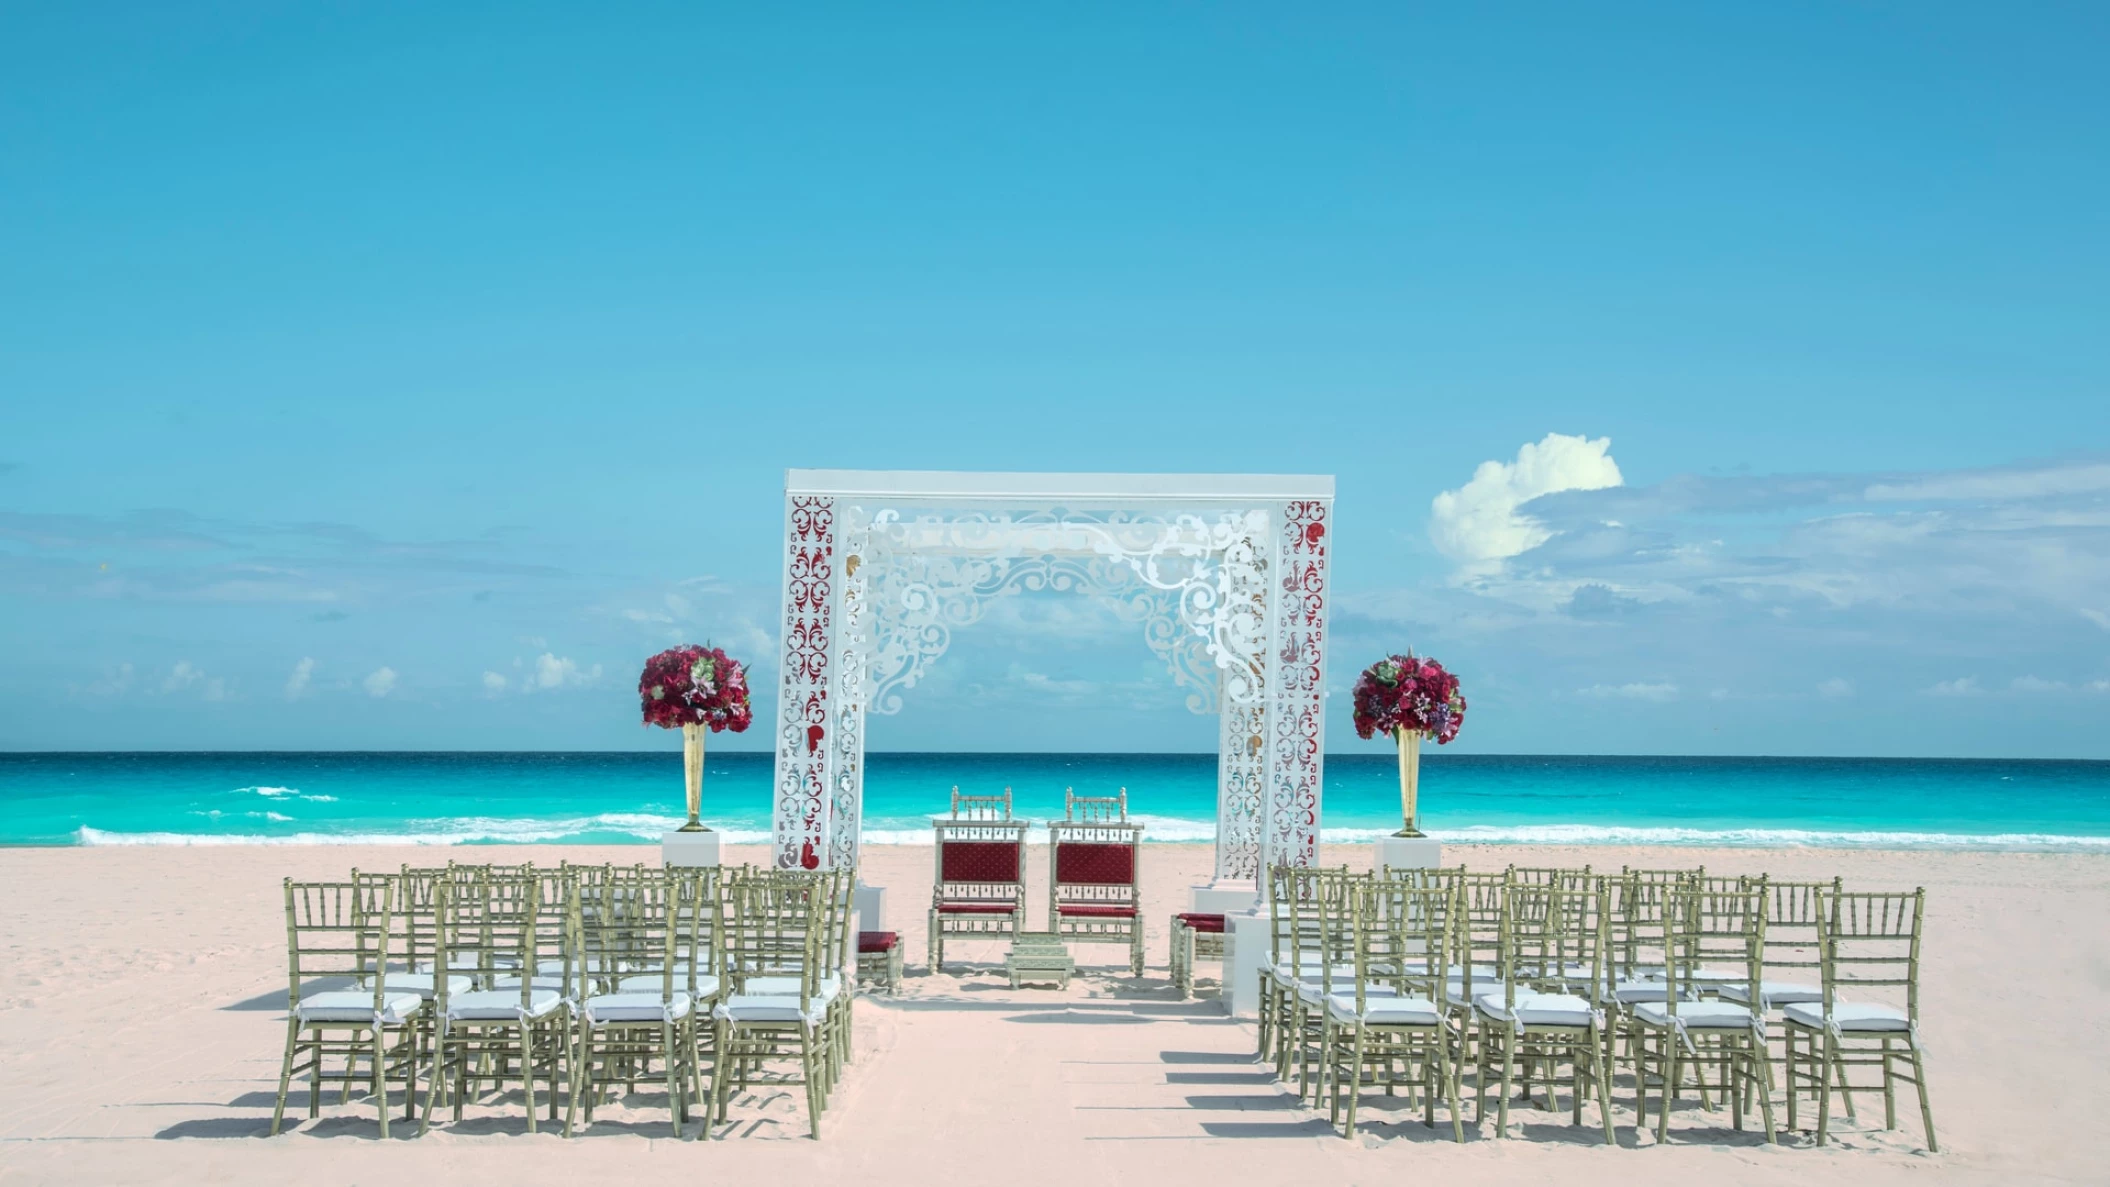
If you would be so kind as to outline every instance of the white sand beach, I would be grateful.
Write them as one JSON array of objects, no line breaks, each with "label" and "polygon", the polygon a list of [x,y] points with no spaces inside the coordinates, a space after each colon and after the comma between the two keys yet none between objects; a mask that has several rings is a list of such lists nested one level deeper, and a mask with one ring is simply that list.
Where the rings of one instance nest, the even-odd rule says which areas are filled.
[{"label": "white sand beach", "polygon": [[[1092,1183],[1346,1183],[1559,1181],[1576,1184],[1707,1183],[2098,1183],[2110,1180],[2094,1137],[2110,1112],[2110,957],[2110,857],[2045,853],[1774,850],[1452,848],[1466,864],[1693,865],[1794,877],[1843,875],[1850,885],[1929,889],[1923,1012],[1940,1155],[1927,1154],[1911,1107],[1884,1133],[1873,1097],[1825,1150],[1798,1135],[1777,1149],[1686,1102],[1665,1149],[1634,1133],[1630,1088],[1614,1090],[1620,1150],[1603,1149],[1593,1126],[1525,1108],[1510,1141],[1470,1127],[1462,1147],[1397,1104],[1366,1098],[1365,1129],[1346,1142],[1252,1061],[1254,1030],[1227,1017],[1211,998],[1176,1002],[1166,981],[1164,921],[1208,871],[1206,845],[1155,845],[1145,851],[1150,974],[1130,981],[1118,947],[1077,949],[1085,971],[1067,991],[1007,988],[997,944],[952,943],[953,972],[931,977],[922,966],[931,850],[912,846],[867,848],[865,880],[889,888],[889,924],[907,939],[910,977],[901,996],[859,1002],[856,1060],[826,1112],[822,1141],[807,1139],[802,1101],[764,1092],[739,1100],[711,1144],[673,1142],[661,1093],[606,1110],[580,1138],[525,1134],[518,1108],[470,1108],[467,1121],[378,1142],[371,1106],[326,1101],[321,1119],[266,1140],[282,1037],[286,948],[279,881],[442,860],[653,860],[653,849],[410,850],[315,846],[9,850],[0,873],[0,1179],[9,1182],[373,1182],[788,1181]],[[1328,852],[1327,861],[1368,864],[1361,847]],[[762,850],[737,849],[732,861],[762,860]]]}]

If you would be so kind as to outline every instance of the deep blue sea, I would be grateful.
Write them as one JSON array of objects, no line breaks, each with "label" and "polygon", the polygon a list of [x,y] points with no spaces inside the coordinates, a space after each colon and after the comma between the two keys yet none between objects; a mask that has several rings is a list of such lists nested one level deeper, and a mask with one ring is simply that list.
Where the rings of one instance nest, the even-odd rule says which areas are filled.
[{"label": "deep blue sea", "polygon": [[[0,753],[0,845],[396,843],[649,843],[678,821],[682,796],[680,755],[669,753]],[[1438,838],[1462,841],[1720,845],[1963,846],[2110,849],[2110,762],[1781,758],[1438,756],[1423,757],[1423,828]],[[1208,755],[870,754],[865,807],[868,842],[928,840],[928,818],[946,811],[952,786],[980,793],[1012,787],[1020,814],[1037,820],[1061,813],[1065,786],[1098,795],[1123,786],[1151,841],[1205,841],[1214,835],[1215,756]],[[1336,841],[1364,840],[1399,827],[1395,759],[1378,754],[1328,756],[1324,797],[1324,837]],[[708,759],[703,816],[734,843],[767,838],[772,758],[766,754],[713,753]]]}]

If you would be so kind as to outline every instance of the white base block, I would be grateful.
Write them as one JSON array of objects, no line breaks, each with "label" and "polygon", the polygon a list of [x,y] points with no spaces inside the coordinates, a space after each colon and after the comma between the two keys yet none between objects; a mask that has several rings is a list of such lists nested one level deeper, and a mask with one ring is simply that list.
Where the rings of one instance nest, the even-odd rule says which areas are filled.
[{"label": "white base block", "polygon": [[1378,869],[1396,868],[1417,869],[1438,868],[1441,863],[1441,846],[1434,838],[1387,836],[1376,841],[1376,864]]},{"label": "white base block", "polygon": [[1234,1017],[1257,1018],[1259,1010],[1259,970],[1272,951],[1271,917],[1256,907],[1239,913],[1228,913],[1221,999]]},{"label": "white base block", "polygon": [[669,831],[662,835],[662,860],[664,866],[720,866],[720,833],[716,831],[689,832]]},{"label": "white base block", "polygon": [[1226,878],[1191,887],[1190,910],[1197,913],[1229,915],[1254,909],[1259,899],[1258,885],[1255,880]]},{"label": "white base block", "polygon": [[855,929],[859,931],[884,931],[885,901],[886,889],[882,887],[866,885],[860,882],[855,888],[853,894],[853,903],[856,916]]}]

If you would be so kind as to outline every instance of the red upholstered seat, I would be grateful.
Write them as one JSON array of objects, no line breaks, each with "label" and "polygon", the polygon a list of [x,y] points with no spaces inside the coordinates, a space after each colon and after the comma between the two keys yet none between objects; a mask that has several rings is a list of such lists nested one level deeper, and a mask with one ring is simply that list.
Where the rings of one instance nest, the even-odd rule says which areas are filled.
[{"label": "red upholstered seat", "polygon": [[1223,933],[1226,929],[1226,917],[1221,914],[1195,913],[1179,913],[1176,917],[1189,928],[1200,933]]},{"label": "red upholstered seat", "polygon": [[935,909],[942,914],[989,914],[1004,915],[1013,913],[1016,909],[1012,904],[983,902],[939,902]]},{"label": "red upholstered seat", "polygon": [[889,952],[900,943],[898,933],[890,931],[859,931],[858,936],[858,945],[857,950],[860,954],[867,953],[882,953]]},{"label": "red upholstered seat", "polygon": [[1138,914],[1137,908],[1131,905],[1088,903],[1069,903],[1058,905],[1058,911],[1060,915],[1078,917],[1133,918]]},{"label": "red upholstered seat", "polygon": [[1022,844],[1009,841],[983,841],[951,840],[942,843],[940,881],[948,883],[1002,882],[1021,882]]},{"label": "red upholstered seat", "polygon": [[1055,881],[1060,884],[1131,885],[1135,879],[1134,848],[1126,843],[1084,842],[1062,842],[1057,846],[1055,862]]}]

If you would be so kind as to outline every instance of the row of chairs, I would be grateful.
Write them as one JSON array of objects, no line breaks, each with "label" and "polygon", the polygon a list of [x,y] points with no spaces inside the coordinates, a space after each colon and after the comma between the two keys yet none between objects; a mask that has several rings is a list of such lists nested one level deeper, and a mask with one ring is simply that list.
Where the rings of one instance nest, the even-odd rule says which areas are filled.
[{"label": "row of chairs", "polygon": [[450,865],[385,873],[354,871],[347,882],[284,882],[289,951],[289,990],[286,1044],[271,1132],[280,1131],[291,1083],[306,1078],[310,1118],[319,1115],[323,1084],[366,1088],[379,1111],[381,1137],[389,1134],[389,1086],[402,1085],[405,1115],[424,1134],[443,1105],[460,1121],[466,1102],[521,1089],[530,1133],[544,1104],[570,1137],[617,1086],[663,1082],[675,1130],[683,1134],[693,1109],[704,1110],[703,1136],[727,1115],[729,1096],[758,1083],[803,1085],[814,1137],[829,1094],[851,1056],[851,994],[844,979],[855,873],[707,867]]},{"label": "row of chairs", "polygon": [[[1071,943],[1119,944],[1129,948],[1131,976],[1144,975],[1144,943],[1138,879],[1143,826],[1128,819],[1125,787],[1111,797],[1080,796],[1066,788],[1065,816],[1049,823],[1049,883],[1046,930]],[[989,796],[963,795],[953,787],[951,817],[934,820],[936,869],[928,922],[929,968],[941,972],[947,937],[1012,938],[1026,930],[1025,854],[1030,823],[1013,817],[1011,789]]]},{"label": "row of chairs", "polygon": [[[1282,867],[1271,870],[1272,949],[1261,973],[1261,1051],[1285,1080],[1294,1070],[1300,1096],[1328,1099],[1331,1115],[1353,1136],[1360,1093],[1368,1085],[1418,1094],[1432,1127],[1438,1100],[1447,1108],[1455,1140],[1463,1141],[1462,1075],[1473,1071],[1477,1125],[1496,1093],[1496,1134],[1507,1137],[1511,1095],[1543,1088],[1550,1111],[1556,1084],[1569,1082],[1574,1124],[1594,1099],[1607,1144],[1612,1143],[1611,1085],[1622,1064],[1631,1075],[1637,1124],[1646,1124],[1653,1089],[1657,1140],[1665,1140],[1673,1106],[1689,1081],[1704,1108],[1723,1100],[1737,1129],[1755,1106],[1769,1140],[1776,1140],[1775,1091],[1784,1086],[1788,1128],[1797,1129],[1799,1099],[1815,1097],[1817,1143],[1829,1140],[1831,1097],[1881,1092],[1888,1128],[1896,1125],[1896,1086],[1916,1087],[1929,1150],[1937,1150],[1919,1039],[1918,976],[1925,891],[1848,891],[1838,882],[1788,882],[1759,877],[1712,877],[1703,870],[1624,870],[1612,877],[1582,869],[1398,870],[1375,874]],[[1877,1068],[1879,1083],[1852,1083],[1855,1068]]]}]

